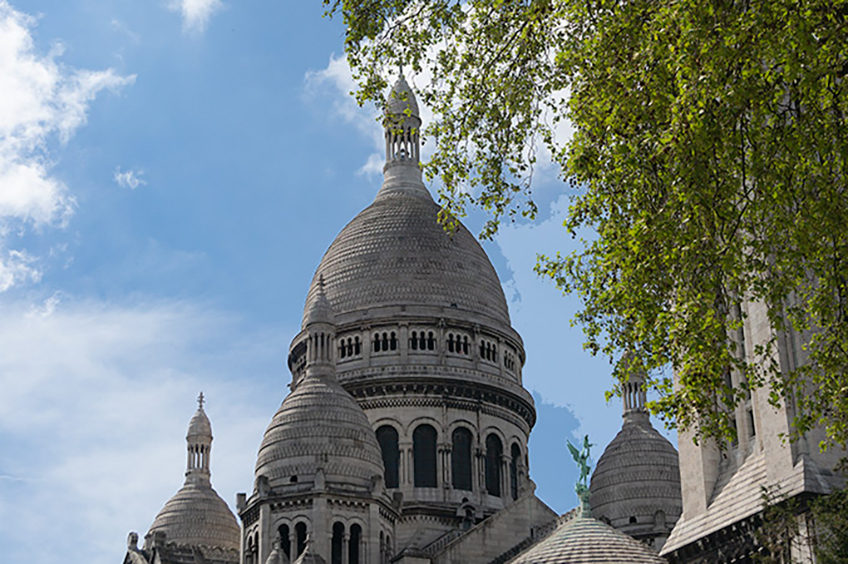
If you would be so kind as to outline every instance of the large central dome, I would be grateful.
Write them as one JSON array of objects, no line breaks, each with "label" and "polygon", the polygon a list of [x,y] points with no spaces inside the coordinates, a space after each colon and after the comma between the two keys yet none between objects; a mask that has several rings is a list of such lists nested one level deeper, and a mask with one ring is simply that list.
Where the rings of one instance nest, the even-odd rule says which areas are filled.
[{"label": "large central dome", "polygon": [[506,301],[497,274],[480,245],[466,228],[460,225],[453,234],[447,233],[437,221],[438,206],[425,190],[385,190],[380,192],[374,202],[360,213],[341,231],[324,256],[312,282],[307,299],[307,307],[315,297],[319,278],[323,276],[326,294],[339,317],[388,306],[415,305],[458,310],[484,315],[492,321],[510,326]]}]

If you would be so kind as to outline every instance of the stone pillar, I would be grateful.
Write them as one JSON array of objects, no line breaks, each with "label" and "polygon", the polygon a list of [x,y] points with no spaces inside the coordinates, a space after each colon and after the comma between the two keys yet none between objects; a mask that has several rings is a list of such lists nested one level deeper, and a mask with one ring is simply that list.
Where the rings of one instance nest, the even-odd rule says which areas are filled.
[{"label": "stone pillar", "polygon": [[342,549],[342,556],[341,560],[342,564],[349,564],[349,535],[347,531],[345,531],[342,536],[341,551]]},{"label": "stone pillar", "polygon": [[259,508],[259,528],[258,551],[258,561],[263,563],[267,560],[268,556],[273,548],[272,526],[270,505],[267,503],[262,503]]},{"label": "stone pillar", "polygon": [[399,327],[398,335],[399,341],[400,361],[403,365],[407,362],[409,346],[409,331],[408,324],[402,323]]},{"label": "stone pillar", "polygon": [[407,441],[401,442],[399,440],[399,457],[400,461],[399,468],[399,487],[410,486],[413,484],[413,478],[412,474],[413,470],[412,463],[412,443]]}]

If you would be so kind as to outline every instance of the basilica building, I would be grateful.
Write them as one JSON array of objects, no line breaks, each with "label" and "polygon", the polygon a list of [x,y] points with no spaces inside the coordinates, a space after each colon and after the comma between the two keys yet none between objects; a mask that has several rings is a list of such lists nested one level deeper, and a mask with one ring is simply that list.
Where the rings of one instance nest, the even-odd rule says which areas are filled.
[{"label": "basilica building", "polygon": [[[506,299],[494,268],[474,236],[461,224],[450,234],[437,222],[438,206],[423,183],[419,163],[421,122],[415,95],[402,77],[392,89],[386,110],[384,180],[373,202],[344,227],[321,259],[307,295],[301,329],[289,346],[290,391],[271,418],[258,451],[253,482],[236,499],[237,518],[211,487],[211,426],[201,400],[187,432],[187,468],[184,486],[163,506],[139,547],[139,535],[130,532],[124,564],[284,564],[309,562],[335,564],[453,564],[591,562],[666,562],[659,551],[684,561],[704,522],[717,531],[729,522],[727,510],[711,510],[704,488],[713,483],[737,496],[738,482],[767,471],[767,456],[733,463],[716,463],[710,450],[687,448],[688,460],[679,462],[676,449],[651,426],[639,374],[624,386],[622,429],[598,460],[585,501],[574,510],[560,517],[536,496],[528,461],[528,438],[537,418],[532,395],[521,385],[525,354],[521,337],[511,325]],[[790,475],[793,485],[813,476],[805,471]],[[748,438],[739,452],[756,451]]]}]

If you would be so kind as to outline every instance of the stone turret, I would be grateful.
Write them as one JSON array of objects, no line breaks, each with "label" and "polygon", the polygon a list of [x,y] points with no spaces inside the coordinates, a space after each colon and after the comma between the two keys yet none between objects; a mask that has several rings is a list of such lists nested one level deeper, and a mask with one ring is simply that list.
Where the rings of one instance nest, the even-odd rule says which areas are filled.
[{"label": "stone turret", "polygon": [[245,563],[341,561],[343,554],[349,564],[379,561],[380,535],[394,532],[395,511],[383,485],[383,468],[380,450],[375,434],[363,410],[337,380],[335,370],[335,315],[324,291],[324,281],[321,277],[316,292],[305,308],[304,326],[296,346],[303,351],[303,372],[275,414],[264,435],[257,457],[254,491],[239,510],[244,526]]},{"label": "stone turret", "polygon": [[184,484],[159,512],[144,539],[144,549],[136,549],[137,535],[133,532],[128,539],[128,551],[124,562],[140,564],[146,561],[167,564],[177,563],[184,564],[212,561],[223,564],[236,564],[239,560],[240,529],[235,517],[226,504],[211,486],[211,444],[213,439],[211,424],[204,410],[204,397],[202,393],[198,396],[198,407],[190,421],[186,435],[187,458]]},{"label": "stone turret", "polygon": [[674,447],[652,426],[646,406],[645,372],[631,355],[625,355],[619,365],[628,378],[622,385],[623,417],[622,429],[609,444],[598,461],[590,486],[590,503],[594,516],[659,551],[680,515],[682,508],[678,454]]}]

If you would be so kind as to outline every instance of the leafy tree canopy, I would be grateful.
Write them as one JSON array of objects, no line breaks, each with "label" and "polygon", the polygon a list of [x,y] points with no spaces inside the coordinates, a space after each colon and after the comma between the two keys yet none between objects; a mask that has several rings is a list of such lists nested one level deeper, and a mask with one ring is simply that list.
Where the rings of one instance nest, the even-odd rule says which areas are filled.
[{"label": "leafy tree canopy", "polygon": [[[538,149],[547,148],[573,195],[565,229],[574,236],[583,227],[598,234],[573,255],[540,257],[536,269],[564,290],[580,294],[584,306],[578,314],[590,351],[614,356],[630,349],[651,373],[649,383],[661,396],[651,407],[669,423],[697,431],[697,437],[731,437],[735,431],[728,414],[752,388],[767,388],[774,403],[792,401],[797,433],[823,423],[829,442],[845,446],[848,435],[848,196],[845,177],[848,154],[848,2],[841,0],[347,0],[323,0],[327,14],[341,16],[346,24],[345,51],[359,85],[357,100],[382,102],[388,79],[399,65],[428,77],[419,94],[436,115],[424,133],[435,141],[435,152],[425,168],[430,178],[439,177],[446,217],[461,216],[469,204],[491,212],[481,236],[491,237],[503,219],[537,214],[530,183]],[[743,303],[760,304],[777,338],[743,354],[736,337],[747,315]],[[776,340],[790,334],[804,341],[808,362],[793,370],[781,369]],[[555,134],[564,119],[571,122],[575,135],[565,143]],[[673,386],[669,366],[679,381]],[[737,374],[735,386],[725,376]]]}]

